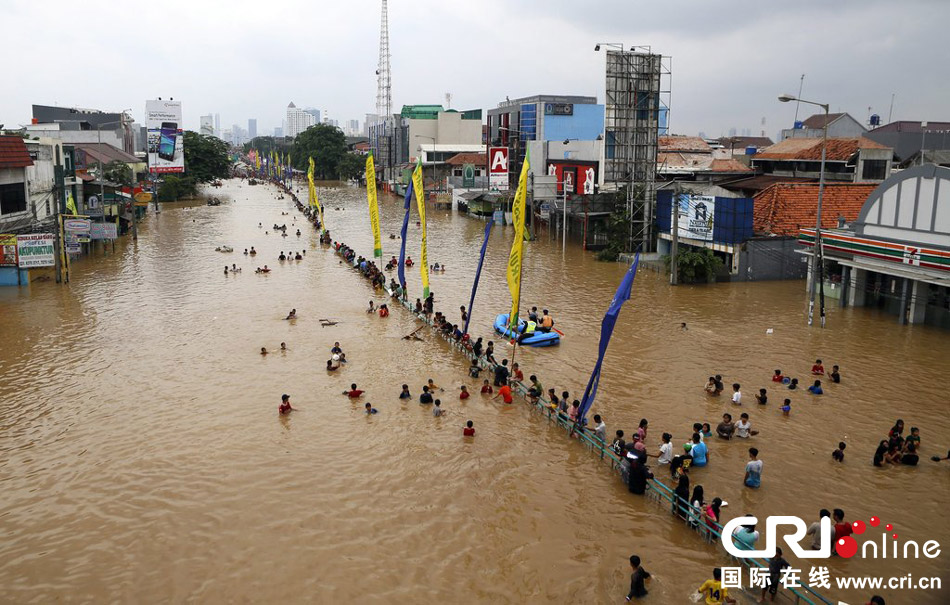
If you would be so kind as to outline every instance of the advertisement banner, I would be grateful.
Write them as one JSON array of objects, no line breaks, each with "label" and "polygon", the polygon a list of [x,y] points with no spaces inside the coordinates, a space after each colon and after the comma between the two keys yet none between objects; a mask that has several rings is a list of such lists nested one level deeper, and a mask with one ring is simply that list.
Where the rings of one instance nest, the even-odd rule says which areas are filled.
[{"label": "advertisement banner", "polygon": [[78,235],[90,234],[91,225],[91,221],[87,219],[64,219],[64,228],[66,232]]},{"label": "advertisement banner", "polygon": [[117,225],[113,223],[92,223],[91,226],[89,235],[92,240],[109,240],[117,238]]},{"label": "advertisement banner", "polygon": [[422,168],[421,161],[419,161],[412,175],[412,183],[419,213],[422,231],[422,236],[420,266],[421,278],[423,290],[423,298],[428,298],[430,292],[428,268],[427,243],[427,233],[425,201]]},{"label": "advertisement banner", "polygon": [[711,241],[713,236],[713,228],[715,205],[715,198],[711,196],[703,196],[687,194],[680,194],[678,199],[677,220],[678,237],[707,241]]},{"label": "advertisement banner", "polygon": [[507,147],[490,147],[488,156],[489,162],[489,183],[490,189],[504,190],[508,190],[509,186],[508,182],[509,162],[509,151]]},{"label": "advertisement banner", "polygon": [[0,267],[13,267],[17,266],[17,236],[14,234],[0,234]]},{"label": "advertisement banner", "polygon": [[148,100],[146,104],[146,113],[148,164],[150,173],[180,173],[184,171],[183,136],[181,101]]},{"label": "advertisement banner", "polygon": [[527,154],[520,173],[518,185],[512,207],[512,212],[514,231],[513,241],[509,256],[507,280],[512,299],[512,306],[509,316],[509,329],[511,334],[516,334],[519,323],[520,291],[523,256],[523,246],[525,226],[527,175],[530,168]]},{"label": "advertisement banner", "polygon": [[55,265],[54,234],[29,234],[27,235],[17,235],[17,242],[18,266],[24,268],[51,267]]},{"label": "advertisement banner", "polygon": [[374,242],[374,258],[382,258],[382,250],[377,199],[376,180],[376,175],[373,154],[371,153],[367,155],[365,167],[366,171],[367,194],[369,209],[370,220]]}]

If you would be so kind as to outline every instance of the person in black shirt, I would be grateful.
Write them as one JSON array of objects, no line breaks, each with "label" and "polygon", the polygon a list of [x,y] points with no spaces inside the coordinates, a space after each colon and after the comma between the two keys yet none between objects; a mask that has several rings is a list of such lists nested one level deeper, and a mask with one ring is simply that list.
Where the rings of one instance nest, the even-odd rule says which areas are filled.
[{"label": "person in black shirt", "polygon": [[644,580],[650,578],[652,575],[640,566],[641,561],[639,556],[633,554],[630,558],[630,563],[632,570],[630,591],[626,597],[626,600],[629,601],[633,598],[639,598],[649,594],[644,585]]},{"label": "person in black shirt", "polygon": [[423,386],[423,391],[419,398],[419,404],[433,404],[433,397],[429,390],[429,386]]},{"label": "person in black shirt", "polygon": [[833,365],[832,371],[829,375],[833,383],[840,383],[840,379],[839,366],[837,365]]},{"label": "person in black shirt", "polygon": [[499,387],[506,385],[509,375],[509,371],[507,367],[508,361],[507,359],[503,359],[501,365],[496,365],[494,371],[494,386]]},{"label": "person in black shirt", "polygon": [[482,341],[483,340],[480,336],[472,346],[472,351],[476,359],[480,357],[482,353],[483,348]]},{"label": "person in black shirt", "polygon": [[919,458],[918,454],[916,452],[916,446],[912,443],[907,445],[907,448],[904,454],[901,456],[900,463],[904,465],[910,465],[915,466],[918,464]]},{"label": "person in black shirt", "polygon": [[628,488],[631,493],[643,495],[646,489],[647,479],[652,478],[653,474],[647,469],[642,459],[638,457],[632,458],[628,457],[630,464],[629,479]]}]

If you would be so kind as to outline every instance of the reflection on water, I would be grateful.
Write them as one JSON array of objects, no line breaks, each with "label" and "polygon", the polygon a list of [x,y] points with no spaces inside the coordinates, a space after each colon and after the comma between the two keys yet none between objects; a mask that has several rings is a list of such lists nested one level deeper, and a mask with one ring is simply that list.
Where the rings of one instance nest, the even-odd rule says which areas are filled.
[{"label": "reflection on water", "polygon": [[[381,301],[363,280],[317,244],[317,236],[272,189],[230,182],[222,207],[174,205],[142,222],[139,240],[75,264],[72,284],[35,283],[29,288],[0,290],[0,487],[2,491],[0,581],[12,602],[201,600],[359,602],[607,602],[627,593],[627,557],[636,551],[656,577],[649,588],[657,602],[684,602],[725,557],[667,516],[663,508],[628,494],[608,469],[524,406],[505,407],[477,396],[459,402],[458,385],[478,393],[464,362],[433,337],[418,343],[401,339],[418,325],[400,308],[385,320],[363,313],[368,300]],[[899,327],[892,318],[861,309],[831,310],[826,331],[804,328],[802,283],[767,283],[669,287],[662,275],[641,271],[614,333],[595,406],[610,428],[631,431],[642,416],[650,420],[649,448],[668,430],[681,445],[694,421],[718,422],[729,401],[706,399],[701,387],[710,373],[741,384],[765,467],[761,490],[740,487],[748,442],[711,442],[710,465],[691,478],[730,503],[723,520],[743,513],[815,516],[818,508],[845,508],[849,520],[879,514],[910,539],[950,542],[939,496],[950,493],[947,469],[926,459],[919,468],[875,469],[869,464],[875,445],[897,417],[922,430],[925,459],[950,445],[943,379],[950,347],[946,334],[924,326]],[[526,247],[523,303],[550,309],[565,337],[559,348],[519,350],[517,360],[547,386],[580,395],[597,353],[599,322],[625,269],[541,238]],[[430,212],[429,261],[447,264],[447,271],[430,276],[438,307],[452,317],[468,300],[484,226],[463,216]],[[511,229],[494,229],[473,314],[472,333],[491,338],[492,318],[510,305],[504,274]],[[373,249],[363,191],[331,184],[320,191],[331,233],[365,254]],[[776,367],[803,380],[816,357],[841,366],[843,380],[819,399],[795,392],[791,416],[782,417],[769,377]],[[428,377],[441,384],[445,418],[397,399],[400,384],[408,383],[416,395]],[[398,254],[402,199],[381,199],[384,255]],[[893,574],[887,561],[834,561],[833,574]],[[946,557],[907,564],[906,573],[947,577]],[[339,340],[350,361],[340,373],[324,371],[330,345]],[[279,419],[275,407],[286,392],[300,412]],[[339,394],[353,381],[368,394],[355,403]],[[840,439],[848,443],[844,465],[833,464],[829,455]],[[461,426],[471,418],[479,431],[474,441],[461,439]],[[412,221],[408,253],[418,259],[419,231]],[[278,254],[306,249],[306,260],[280,263]],[[750,402],[760,386],[771,391],[767,407]],[[418,270],[409,270],[410,293],[420,292]],[[284,340],[290,350],[261,357],[260,346],[277,349]],[[288,223],[288,238],[271,232],[273,223]],[[366,400],[381,411],[374,417],[361,413]],[[213,252],[221,243],[235,247],[232,255]],[[260,252],[253,259],[240,253],[252,245]],[[856,601],[868,595],[845,592],[838,596]],[[941,602],[931,593],[913,602]],[[232,262],[244,272],[223,275]],[[282,321],[292,307],[300,319]],[[253,274],[265,262],[273,272]],[[322,328],[320,317],[340,322]]]}]

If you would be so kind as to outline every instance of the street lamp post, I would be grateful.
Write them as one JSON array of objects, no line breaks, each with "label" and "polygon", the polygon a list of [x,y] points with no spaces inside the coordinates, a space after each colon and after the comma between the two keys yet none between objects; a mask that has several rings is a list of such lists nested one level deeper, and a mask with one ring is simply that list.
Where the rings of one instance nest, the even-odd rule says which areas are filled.
[{"label": "street lamp post", "polygon": [[784,94],[777,97],[780,102],[796,101],[821,107],[824,111],[825,117],[823,125],[822,147],[821,156],[818,197],[816,217],[815,246],[811,261],[811,277],[808,316],[808,326],[813,325],[814,307],[816,291],[816,279],[819,283],[818,287],[820,291],[820,327],[825,328],[825,313],[823,283],[823,261],[821,235],[821,227],[822,207],[825,172],[828,121],[829,115],[829,105],[817,102],[800,99],[790,94]]}]

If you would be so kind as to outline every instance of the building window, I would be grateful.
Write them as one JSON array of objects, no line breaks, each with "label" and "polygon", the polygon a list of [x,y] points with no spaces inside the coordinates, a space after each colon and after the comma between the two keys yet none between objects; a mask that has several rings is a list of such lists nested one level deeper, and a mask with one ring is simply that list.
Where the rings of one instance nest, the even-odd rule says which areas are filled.
[{"label": "building window", "polygon": [[46,214],[47,216],[51,215],[51,212],[50,199],[47,197],[45,204],[45,208]]},{"label": "building window", "polygon": [[884,180],[886,176],[887,160],[865,160],[863,165],[862,178],[864,180]]},{"label": "building window", "polygon": [[25,212],[27,208],[24,183],[14,183],[12,184],[0,185],[0,215],[5,215],[20,212]]},{"label": "building window", "polygon": [[459,177],[463,176],[463,170],[461,169],[453,169],[453,176]]}]

